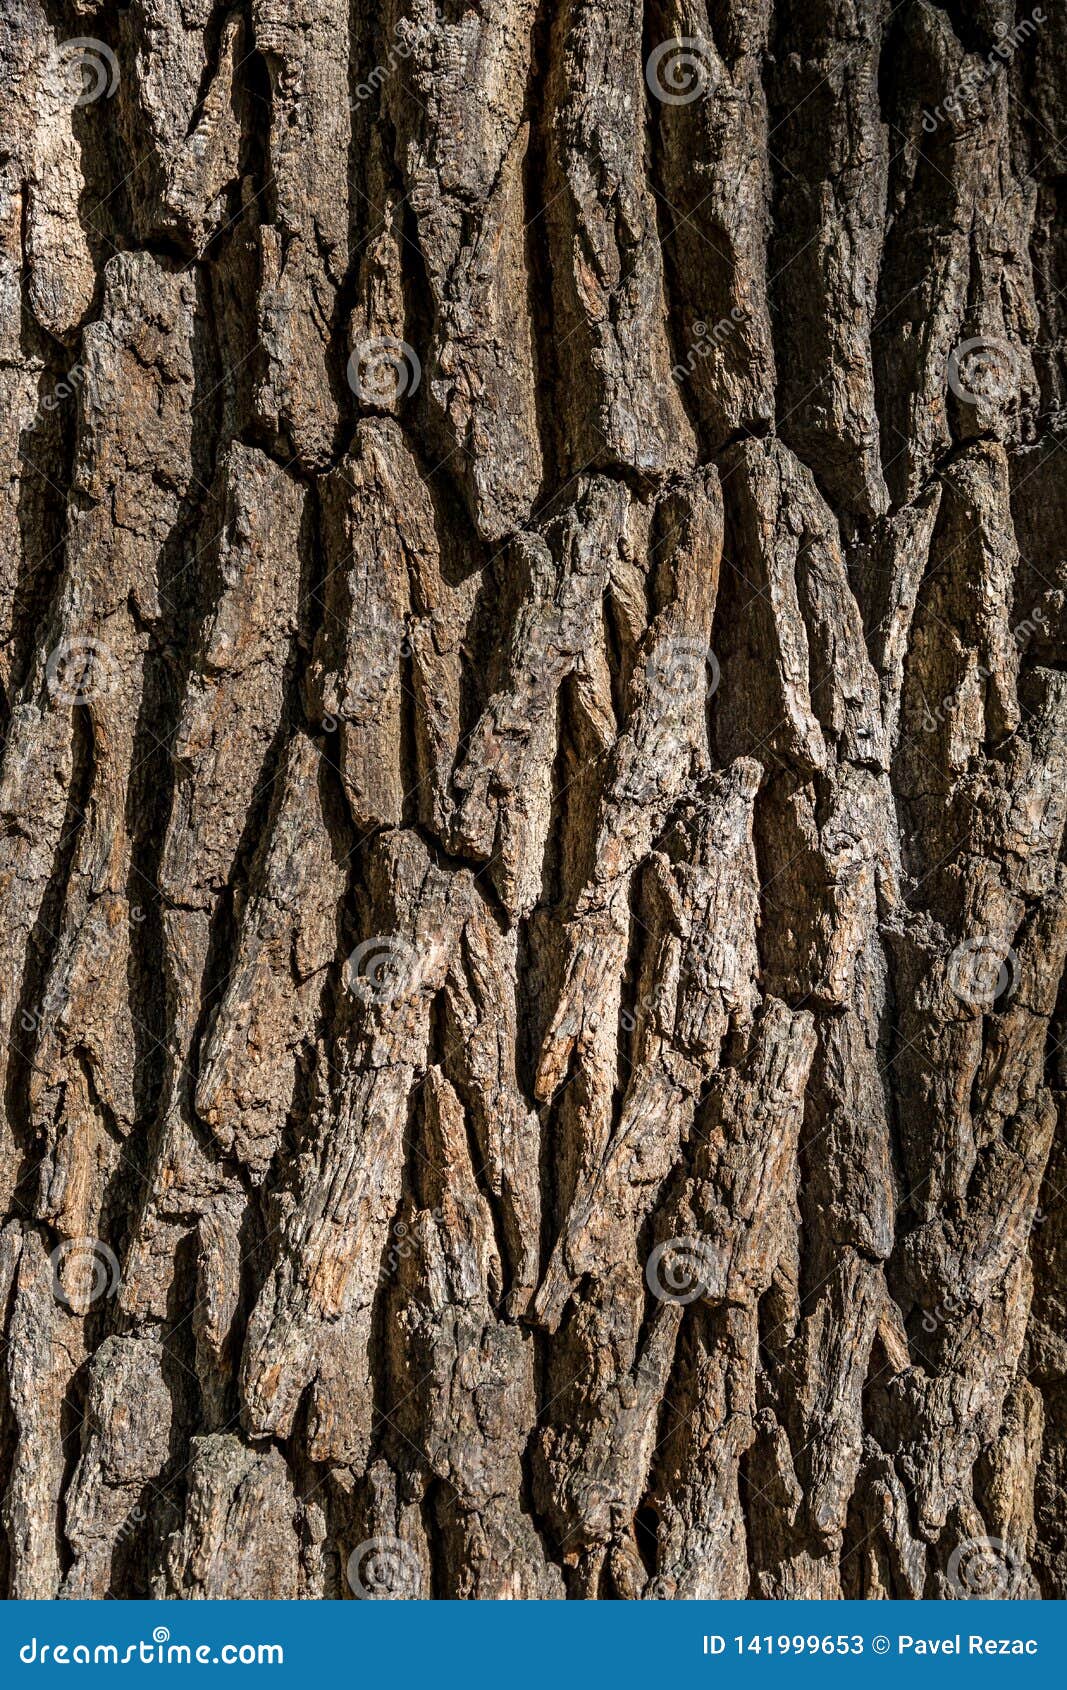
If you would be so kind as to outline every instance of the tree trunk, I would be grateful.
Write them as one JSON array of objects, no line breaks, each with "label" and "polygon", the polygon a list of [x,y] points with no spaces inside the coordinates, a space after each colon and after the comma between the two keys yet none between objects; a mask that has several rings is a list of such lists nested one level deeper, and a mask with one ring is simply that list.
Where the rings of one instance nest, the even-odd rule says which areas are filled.
[{"label": "tree trunk", "polygon": [[1067,1595],[1064,1062],[1067,495],[1062,454],[1066,7],[844,0],[339,0],[8,0],[0,27],[2,687],[0,1005],[4,1022],[1,1463],[5,1588],[12,1597],[933,1597]]}]

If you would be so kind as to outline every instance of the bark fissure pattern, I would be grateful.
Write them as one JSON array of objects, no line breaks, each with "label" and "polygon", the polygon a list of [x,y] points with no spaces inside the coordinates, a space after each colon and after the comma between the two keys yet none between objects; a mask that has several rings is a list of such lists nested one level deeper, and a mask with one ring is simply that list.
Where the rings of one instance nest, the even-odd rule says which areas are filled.
[{"label": "bark fissure pattern", "polygon": [[0,1578],[11,1597],[841,1598],[1067,1595],[1064,1219],[1067,683],[1063,188],[1067,5],[942,7],[916,0],[130,0],[9,0],[0,23],[0,1052],[1,1086]]}]

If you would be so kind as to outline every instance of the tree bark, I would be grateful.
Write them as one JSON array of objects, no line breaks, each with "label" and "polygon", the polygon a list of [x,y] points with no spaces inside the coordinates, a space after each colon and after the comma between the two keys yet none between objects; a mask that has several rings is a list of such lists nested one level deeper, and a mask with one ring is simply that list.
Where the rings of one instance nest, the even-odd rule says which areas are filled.
[{"label": "tree bark", "polygon": [[1067,5],[864,0],[412,0],[10,0],[0,23],[0,526],[0,1060],[3,1066],[0,1425],[3,1585],[10,1597],[935,1598],[1067,1596],[1064,1148],[1067,753],[1064,227]]}]

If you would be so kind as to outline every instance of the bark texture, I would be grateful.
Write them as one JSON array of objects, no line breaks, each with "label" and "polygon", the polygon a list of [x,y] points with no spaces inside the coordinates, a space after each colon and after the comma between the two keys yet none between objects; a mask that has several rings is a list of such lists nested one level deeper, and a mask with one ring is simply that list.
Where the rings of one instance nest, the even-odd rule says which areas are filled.
[{"label": "bark texture", "polygon": [[0,24],[0,1208],[0,1574],[11,1597],[925,1598],[1067,1596],[1067,1005],[1066,238],[1067,2],[887,0],[440,0],[6,0]]}]

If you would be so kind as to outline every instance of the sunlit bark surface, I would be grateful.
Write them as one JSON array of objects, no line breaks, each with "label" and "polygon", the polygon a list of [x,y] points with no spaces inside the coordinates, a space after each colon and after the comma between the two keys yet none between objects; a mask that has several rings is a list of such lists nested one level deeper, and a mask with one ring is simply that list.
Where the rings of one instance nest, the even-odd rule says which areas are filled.
[{"label": "sunlit bark surface", "polygon": [[861,0],[258,0],[254,0],[5,0],[0,26],[0,1054],[3,1069],[0,1408],[3,1588],[14,1597],[922,1598],[1067,1596],[1064,1057],[1067,489],[1064,412],[1067,5]]}]

